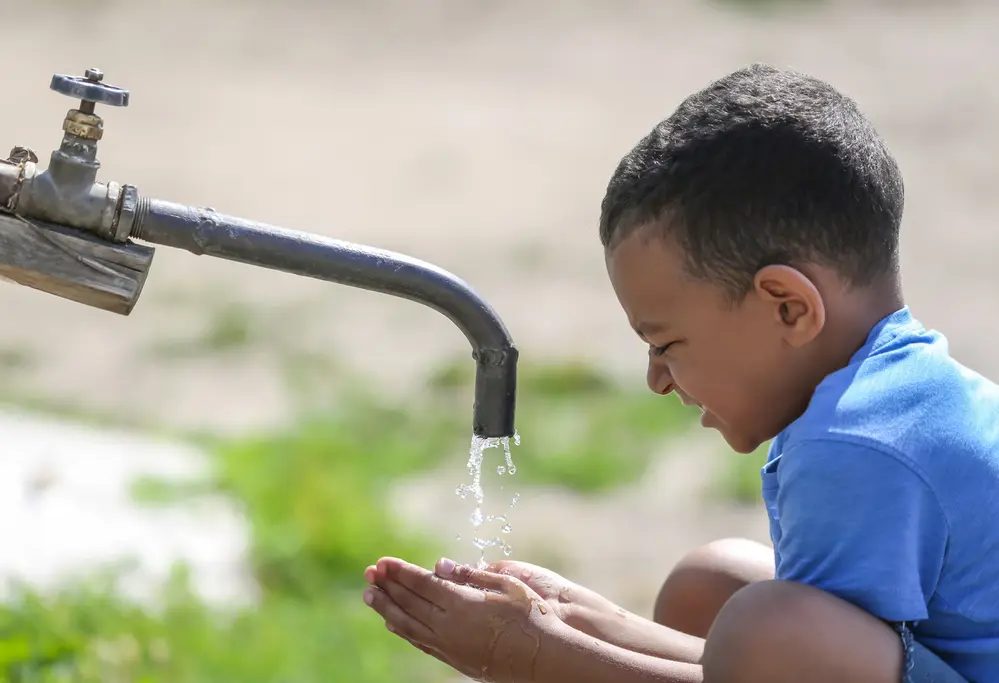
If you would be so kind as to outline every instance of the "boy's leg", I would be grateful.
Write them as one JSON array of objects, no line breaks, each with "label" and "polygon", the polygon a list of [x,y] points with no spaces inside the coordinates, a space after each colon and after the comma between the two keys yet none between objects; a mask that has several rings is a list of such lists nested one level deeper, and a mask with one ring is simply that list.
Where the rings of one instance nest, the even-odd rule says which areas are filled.
[{"label": "boy's leg", "polygon": [[[747,581],[737,572],[701,572],[701,576],[723,583],[740,582],[745,585],[732,594],[713,620],[706,641],[688,634],[691,647],[675,647],[684,637],[677,631],[605,606],[589,615],[610,628],[603,632],[583,631],[596,638],[633,652],[701,665],[701,680],[710,683],[842,683],[967,683],[941,663],[918,655],[908,660],[913,666],[905,680],[903,640],[892,627],[852,605],[818,589],[803,584],[777,580]],[[716,559],[730,557],[720,550],[734,550],[736,557],[744,556],[738,548],[720,544],[685,559],[684,568],[688,571],[709,559],[706,566],[714,570],[720,569]],[[706,582],[706,586],[692,588],[704,591],[704,597],[718,597],[719,584]],[[671,577],[666,596],[679,587],[679,572]]]},{"label": "boy's leg", "polygon": [[737,592],[720,611],[707,639],[701,661],[704,679],[713,683],[796,683],[803,680],[812,683],[895,683],[925,680],[915,676],[905,677],[903,641],[892,627],[860,609],[821,590],[799,583],[772,580],[752,584]]},{"label": "boy's leg", "polygon": [[706,638],[710,628],[722,607],[736,592],[752,583],[774,579],[774,551],[768,546],[744,539],[724,539],[703,546],[687,554],[672,570],[659,592],[653,613],[653,621],[690,635]]},{"label": "boy's leg", "polygon": [[[659,593],[654,612],[655,622],[704,639],[715,622],[701,661],[705,668],[705,680],[777,683],[804,680],[818,683],[848,680],[860,683],[966,683],[964,679],[928,649],[912,641],[910,634],[898,627],[894,629],[854,606],[809,586],[775,581],[772,548],[742,539],[727,539],[703,546],[685,556],[670,574]],[[844,658],[842,652],[851,652],[850,658]]]}]

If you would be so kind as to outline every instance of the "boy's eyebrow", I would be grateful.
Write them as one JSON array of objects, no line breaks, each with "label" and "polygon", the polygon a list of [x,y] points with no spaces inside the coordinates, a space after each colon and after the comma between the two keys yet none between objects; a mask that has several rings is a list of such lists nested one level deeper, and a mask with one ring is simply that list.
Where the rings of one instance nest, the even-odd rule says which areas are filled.
[{"label": "boy's eyebrow", "polygon": [[657,334],[669,329],[668,325],[660,323],[642,322],[636,324],[634,328],[639,335],[643,337],[647,337],[653,334]]}]

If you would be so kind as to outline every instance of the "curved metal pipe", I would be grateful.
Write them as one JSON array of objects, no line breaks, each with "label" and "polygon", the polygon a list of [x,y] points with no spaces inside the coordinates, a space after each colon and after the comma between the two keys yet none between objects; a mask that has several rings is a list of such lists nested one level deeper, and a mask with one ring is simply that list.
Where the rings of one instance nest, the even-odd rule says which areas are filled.
[{"label": "curved metal pipe", "polygon": [[466,283],[451,273],[428,263],[400,254],[371,247],[290,230],[220,214],[210,209],[202,209],[154,199],[140,199],[131,232],[133,238],[186,250],[199,255],[207,255],[392,295],[421,303],[445,315],[462,331],[471,344],[477,366],[473,412],[473,434],[484,437],[513,436],[518,352],[507,329],[492,307]]}]

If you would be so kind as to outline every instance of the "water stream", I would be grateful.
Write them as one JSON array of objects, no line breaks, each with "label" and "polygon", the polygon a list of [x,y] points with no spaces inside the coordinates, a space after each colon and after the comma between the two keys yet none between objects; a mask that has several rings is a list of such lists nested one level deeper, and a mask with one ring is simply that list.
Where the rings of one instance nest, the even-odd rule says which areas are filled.
[{"label": "water stream", "polygon": [[[517,469],[513,461],[511,451],[511,437],[483,437],[473,436],[467,466],[468,472],[471,477],[471,483],[459,485],[455,493],[465,500],[471,493],[475,503],[475,507],[470,516],[472,527],[472,544],[479,552],[478,567],[483,568],[488,564],[485,557],[486,548],[499,547],[505,556],[512,554],[512,548],[505,539],[512,531],[512,526],[507,517],[507,513],[485,514],[485,496],[482,479],[487,451],[501,446],[503,454],[503,462],[494,467],[498,477],[507,477],[516,473]],[[519,500],[519,493],[514,493],[509,502],[507,510],[512,509]],[[488,525],[499,525],[497,535],[489,537]],[[520,437],[516,432],[512,438],[514,445],[519,445]],[[499,489],[504,492],[506,488],[504,483]]]}]

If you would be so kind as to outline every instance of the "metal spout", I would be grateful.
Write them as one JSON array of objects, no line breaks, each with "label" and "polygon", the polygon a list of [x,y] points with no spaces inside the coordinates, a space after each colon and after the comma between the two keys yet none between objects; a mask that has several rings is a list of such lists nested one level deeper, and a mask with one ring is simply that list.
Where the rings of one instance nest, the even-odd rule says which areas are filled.
[{"label": "metal spout", "polygon": [[141,200],[134,217],[132,235],[137,239],[211,256],[401,297],[423,304],[445,315],[461,330],[471,344],[477,366],[473,412],[473,434],[485,437],[513,436],[518,352],[506,327],[491,306],[466,283],[453,274],[428,263],[397,253],[224,215],[209,209],[201,209],[153,199]]}]

